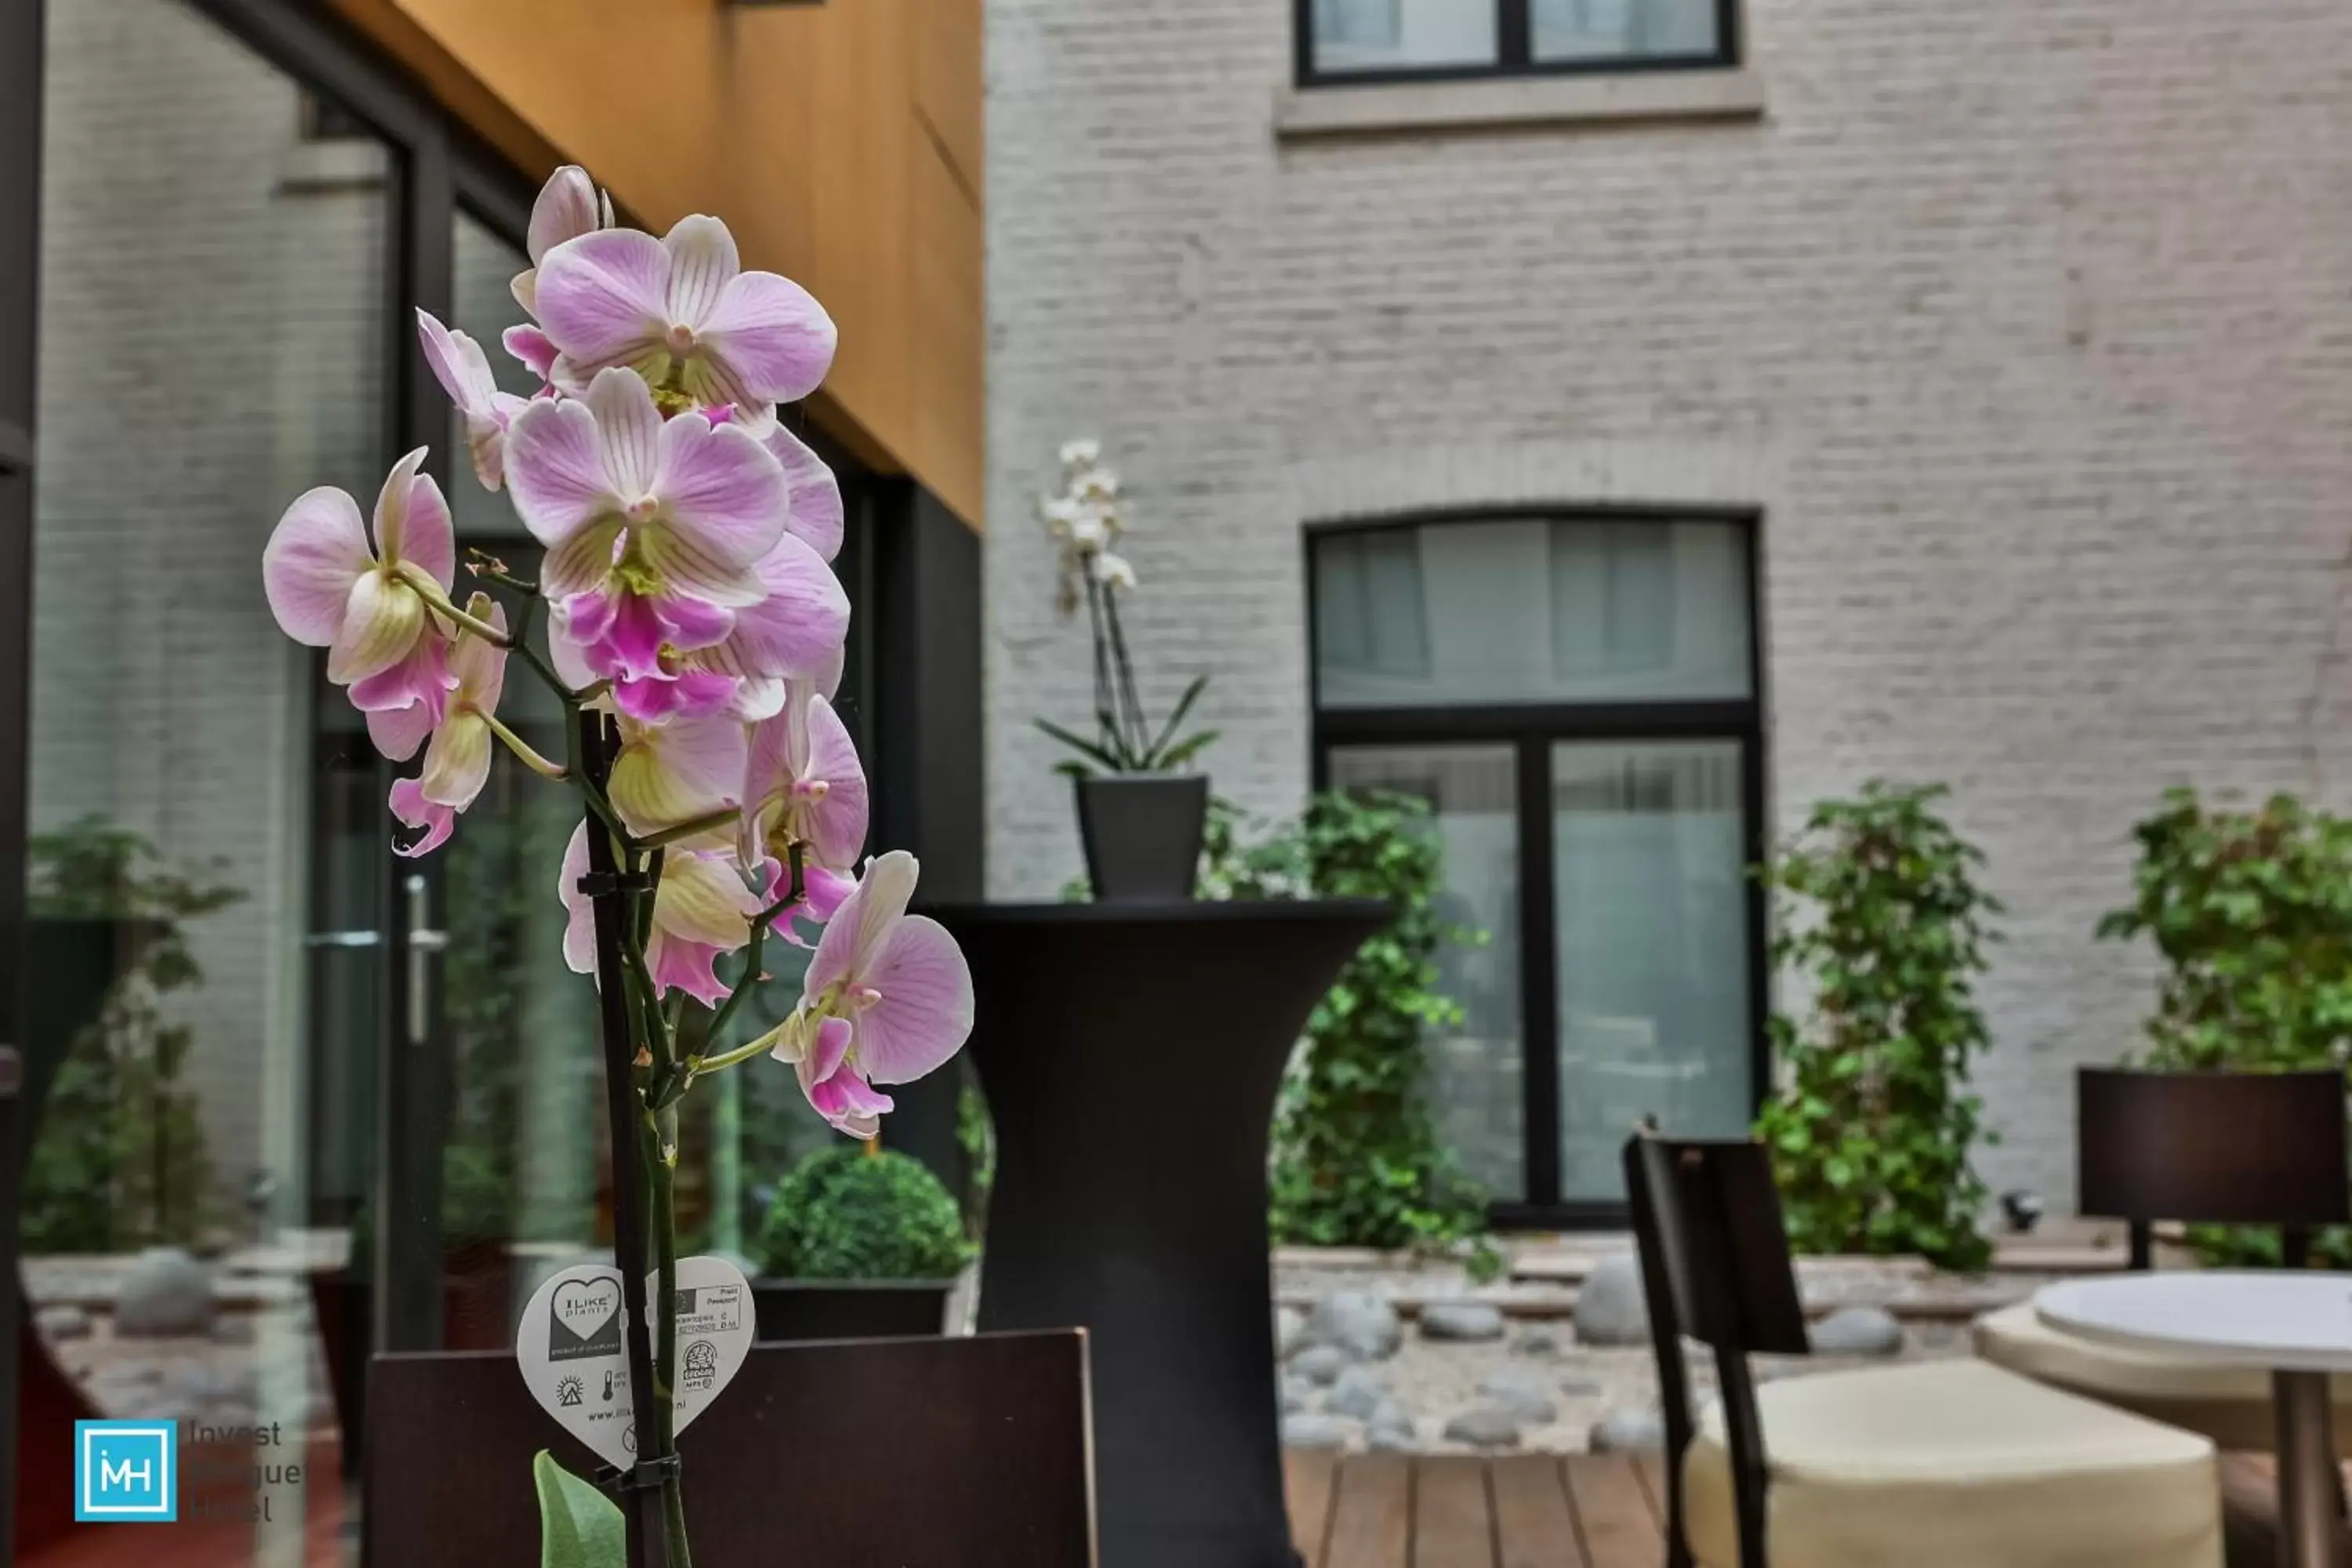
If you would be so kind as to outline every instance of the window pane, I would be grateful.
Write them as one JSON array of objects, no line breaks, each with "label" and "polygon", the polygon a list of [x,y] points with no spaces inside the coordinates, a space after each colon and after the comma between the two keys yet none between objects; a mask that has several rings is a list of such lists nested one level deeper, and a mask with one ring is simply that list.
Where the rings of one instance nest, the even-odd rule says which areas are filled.
[{"label": "window pane", "polygon": [[1496,0],[1313,0],[1314,64],[1317,71],[1335,73],[1493,64],[1496,59]]},{"label": "window pane", "polygon": [[1748,892],[1740,744],[1729,742],[1554,744],[1552,753],[1562,1193],[1566,1200],[1622,1199],[1618,1151],[1628,1130],[1647,1114],[1677,1137],[1738,1135],[1749,1121],[1752,1032],[1748,1011]]},{"label": "window pane", "polygon": [[[312,732],[314,654],[287,641],[263,599],[259,556],[281,510],[306,487],[333,483],[372,501],[384,472],[388,151],[178,0],[49,0],[43,154],[40,455],[35,501],[30,905],[26,1037],[34,1095],[23,1271],[46,1352],[22,1381],[22,1440],[28,1462],[67,1458],[70,1419],[116,1415],[279,1429],[284,1449],[182,1429],[180,1519],[124,1549],[140,1562],[338,1562],[338,1418],[316,1332],[311,1273],[339,1272],[370,1144],[358,1093],[377,1051],[376,921],[314,926],[313,875],[363,879],[376,861],[383,796],[372,775],[340,818],[315,794],[334,744]],[[62,1560],[41,1523],[72,1500],[64,1482],[25,1501],[26,1564]],[[311,1227],[313,1157],[346,1201],[333,1224]],[[353,1114],[310,1139],[318,1098]]]},{"label": "window pane", "polygon": [[1339,788],[1381,787],[1430,801],[1444,858],[1444,889],[1436,911],[1446,925],[1486,935],[1485,942],[1449,942],[1440,949],[1438,988],[1462,1009],[1463,1018],[1454,1026],[1425,1031],[1433,1100],[1442,1141],[1455,1152],[1464,1171],[1499,1200],[1523,1198],[1521,977],[1518,902],[1519,852],[1515,753],[1509,745],[1334,748],[1329,758],[1330,783]]},{"label": "window pane", "polygon": [[1712,58],[1721,52],[1717,0],[1531,0],[1530,37],[1532,58],[1538,61],[1626,58]]},{"label": "window pane", "polygon": [[1318,701],[1327,709],[1481,703],[1746,698],[1751,692],[1747,549],[1738,525],[1709,521],[1582,521],[1444,523],[1321,535],[1314,546]]}]

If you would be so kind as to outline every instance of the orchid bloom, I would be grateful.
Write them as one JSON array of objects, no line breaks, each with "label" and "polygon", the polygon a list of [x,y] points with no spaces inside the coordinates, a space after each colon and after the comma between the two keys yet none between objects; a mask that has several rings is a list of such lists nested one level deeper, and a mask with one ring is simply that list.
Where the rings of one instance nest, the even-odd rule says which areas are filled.
[{"label": "orchid bloom", "polygon": [[1066,614],[1084,599],[1086,584],[1099,584],[1109,589],[1133,588],[1136,581],[1132,567],[1111,549],[1126,530],[1120,482],[1117,472],[1100,464],[1100,444],[1090,439],[1065,443],[1060,454],[1064,473],[1063,494],[1041,498],[1038,510],[1049,534],[1060,547],[1060,605]]},{"label": "orchid bloom", "polygon": [[791,912],[822,922],[831,920],[855,885],[848,876],[866,839],[869,808],[867,783],[848,731],[826,697],[806,679],[790,682],[783,710],[751,729],[737,850],[740,864],[750,868],[788,860],[794,845],[802,847],[804,900]]},{"label": "orchid bloom", "polygon": [[694,416],[664,421],[645,381],[630,370],[600,371],[583,400],[534,399],[512,422],[507,446],[507,477],[518,513],[548,550],[541,584],[593,673],[623,682],[669,678],[663,657],[718,645],[736,627],[735,611],[759,605],[771,594],[757,567],[783,534],[789,504],[782,468],[759,441],[742,430]]},{"label": "orchid bloom", "polygon": [[[277,623],[295,642],[328,648],[329,680],[349,687],[352,703],[371,717],[371,730],[389,755],[406,756],[429,727],[441,722],[450,685],[446,637],[435,621],[435,607],[446,608],[456,564],[452,520],[436,481],[419,472],[425,448],[404,456],[386,479],[374,508],[373,551],[352,496],[335,487],[315,488],[295,500],[276,526],[262,556],[265,591]],[[408,721],[389,721],[380,732],[373,714],[420,709]],[[409,734],[406,750],[394,751],[384,742]]]},{"label": "orchid bloom", "polygon": [[918,881],[918,862],[903,850],[877,857],[826,926],[809,967],[799,1008],[761,1041],[776,1058],[793,1064],[804,1095],[829,1124],[855,1137],[873,1137],[893,1102],[874,1086],[915,1081],[945,1063],[960,1049],[973,1025],[974,999],[970,970],[953,938],[933,920],[905,913]]},{"label": "orchid bloom", "polygon": [[845,533],[845,511],[838,479],[811,447],[779,423],[761,438],[764,446],[778,460],[786,479],[789,501],[788,531],[810,545],[824,561],[832,562],[838,553]]},{"label": "orchid bloom", "polygon": [[582,166],[566,164],[554,171],[534,200],[526,232],[526,252],[533,266],[512,279],[511,291],[526,310],[536,311],[536,268],[557,246],[586,234],[613,227],[613,214],[609,195],[600,191]]},{"label": "orchid bloom", "polygon": [[[715,959],[743,947],[750,940],[751,921],[762,907],[759,898],[734,874],[727,854],[672,847],[664,857],[644,954],[658,995],[677,989],[713,1007],[725,999],[729,988],[716,976]],[[561,869],[560,893],[568,915],[562,948],[567,963],[576,973],[594,974],[596,963],[593,902],[578,885],[590,869],[588,824],[583,822],[570,839]]]},{"label": "orchid bloom", "polygon": [[[744,725],[728,716],[674,718],[660,723],[641,722],[623,712],[618,721],[621,742],[606,788],[610,803],[632,835],[650,836],[737,805],[745,775],[746,739]],[[713,830],[723,840],[725,828]]]},{"label": "orchid bloom", "polygon": [[[461,633],[448,663],[456,682],[441,721],[433,728],[419,776],[397,781],[391,790],[390,809],[396,819],[425,835],[412,847],[394,847],[400,855],[414,858],[429,853],[450,837],[456,816],[472,804],[487,782],[492,759],[493,724],[502,692],[507,648],[471,633]],[[509,630],[505,611],[484,593],[476,592],[466,605],[467,614],[503,635]]]},{"label": "orchid bloom", "polygon": [[530,400],[499,389],[485,352],[470,335],[449,328],[421,308],[416,311],[420,342],[430,368],[466,421],[467,448],[478,480],[488,491],[497,492],[503,483],[503,446],[512,418]]},{"label": "orchid bloom", "polygon": [[551,249],[536,268],[533,309],[548,339],[559,352],[552,380],[568,390],[616,365],[635,369],[666,395],[696,405],[730,405],[756,416],[774,403],[797,401],[816,389],[830,368],[836,343],[836,328],[820,304],[800,286],[772,272],[742,270],[734,238],[719,219],[699,215],[684,217],[661,239],[634,229],[606,229],[580,235]]}]

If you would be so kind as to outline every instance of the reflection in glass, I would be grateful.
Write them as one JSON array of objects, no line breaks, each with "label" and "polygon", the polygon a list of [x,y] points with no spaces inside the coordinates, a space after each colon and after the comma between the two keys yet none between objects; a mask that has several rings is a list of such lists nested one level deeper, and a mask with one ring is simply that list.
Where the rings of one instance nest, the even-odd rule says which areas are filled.
[{"label": "reflection in glass", "polygon": [[1741,755],[1737,741],[1641,743],[1575,742],[1552,746],[1562,1194],[1569,1201],[1622,1199],[1618,1149],[1627,1131],[1647,1114],[1677,1136],[1737,1136],[1748,1123],[1753,1035],[1749,1011]]},{"label": "reflection in glass", "polygon": [[1532,58],[1540,62],[1648,58],[1702,59],[1716,57],[1721,49],[1717,0],[1530,0],[1530,42]]},{"label": "reflection in glass", "polygon": [[1317,0],[1313,9],[1315,69],[1335,73],[1495,63],[1496,57],[1496,9],[1494,0]]},{"label": "reflection in glass", "polygon": [[[287,1448],[257,1496],[251,1440],[184,1438],[181,1522],[141,1535],[142,1560],[332,1561],[339,1412],[321,1363],[309,1277],[339,1268],[368,1151],[361,1097],[378,1047],[373,910],[329,911],[338,924],[313,924],[317,879],[362,879],[359,807],[314,792],[310,657],[279,635],[265,605],[257,563],[270,527],[292,495],[324,481],[372,498],[383,474],[387,151],[364,138],[310,139],[320,119],[292,81],[177,0],[49,0],[47,17],[32,736],[28,1052],[42,1097],[31,1141],[25,1280],[46,1351],[21,1380],[25,1452],[66,1455],[70,1419],[150,1416],[236,1429],[277,1423]],[[23,1497],[23,1563],[41,1565],[61,1536],[70,1487]],[[305,1559],[306,1515],[324,1517],[323,1557]],[[310,1228],[329,1192],[332,1229]],[[310,1131],[321,1103],[341,1119]]]},{"label": "reflection in glass", "polygon": [[1318,701],[1336,708],[1560,701],[1741,699],[1750,694],[1748,590],[1745,538],[1737,523],[1696,520],[1510,521],[1436,523],[1320,535],[1314,543]]},{"label": "reflection in glass", "polygon": [[1516,764],[1510,745],[1335,747],[1329,754],[1329,781],[1334,788],[1380,787],[1428,800],[1444,856],[1444,888],[1436,912],[1448,926],[1486,935],[1485,942],[1448,942],[1440,949],[1438,989],[1462,1008],[1460,1024],[1424,1034],[1440,1138],[1494,1199],[1524,1197],[1521,995]]}]

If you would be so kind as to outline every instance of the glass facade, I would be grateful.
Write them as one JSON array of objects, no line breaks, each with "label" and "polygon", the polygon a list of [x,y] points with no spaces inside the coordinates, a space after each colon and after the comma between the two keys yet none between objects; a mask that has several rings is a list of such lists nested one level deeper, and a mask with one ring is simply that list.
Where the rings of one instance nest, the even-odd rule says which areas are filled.
[{"label": "glass facade", "polygon": [[[422,154],[183,0],[47,0],[38,226],[38,468],[32,472],[30,722],[22,759],[29,799],[23,949],[26,1086],[16,1127],[26,1162],[17,1266],[31,1331],[16,1389],[16,1560],[37,1568],[104,1563],[341,1564],[354,1560],[364,1367],[372,1349],[504,1349],[520,1305],[551,1268],[611,1249],[612,1184],[592,984],[564,966],[557,871],[578,805],[503,758],[449,846],[422,861],[395,858],[385,799],[394,776],[318,658],[280,633],[263,598],[260,552],[286,504],[312,485],[335,484],[369,504],[398,452],[427,441],[447,455],[459,545],[485,544],[526,575],[538,561],[506,498],[482,492],[415,349],[403,248],[435,235],[448,247],[442,315],[482,342],[510,391],[535,390],[497,342],[522,316],[509,291],[530,192],[501,171],[460,176],[456,205],[428,210],[405,174]],[[758,1253],[766,1202],[787,1167],[831,1137],[786,1072],[740,1071],[687,1101],[679,1215],[683,1250]],[[173,1422],[180,1431],[179,1521],[140,1531],[93,1531],[72,1522],[71,1424],[99,1417]],[[804,951],[771,942],[766,988],[730,1027],[748,1039],[796,1000]],[[562,754],[559,708],[534,682],[509,679],[502,715],[541,751]]]},{"label": "glass facade", "polygon": [[1747,1123],[1758,1087],[1760,901],[1746,869],[1758,854],[1760,731],[1751,586],[1752,522],[1738,518],[1596,514],[1458,519],[1320,530],[1310,542],[1317,742],[1326,784],[1397,788],[1428,798],[1445,854],[1447,913],[1488,943],[1451,945],[1441,957],[1443,983],[1466,1020],[1427,1037],[1432,1101],[1447,1143],[1507,1216],[1549,1223],[1610,1215],[1623,1201],[1616,1152],[1626,1131],[1645,1115],[1679,1135],[1734,1133]]}]

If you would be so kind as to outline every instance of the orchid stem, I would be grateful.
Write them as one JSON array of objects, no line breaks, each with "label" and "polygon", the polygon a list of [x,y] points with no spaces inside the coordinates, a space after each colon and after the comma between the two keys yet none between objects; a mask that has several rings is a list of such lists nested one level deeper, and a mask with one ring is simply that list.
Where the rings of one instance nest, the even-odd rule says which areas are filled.
[{"label": "orchid stem", "polygon": [[735,822],[740,815],[739,807],[728,806],[684,821],[648,836],[630,839],[632,846],[639,849],[656,849],[688,839]]},{"label": "orchid stem", "polygon": [[491,731],[526,767],[543,777],[555,782],[566,782],[570,776],[565,767],[547,758],[516,734],[492,713],[479,712],[480,716]]},{"label": "orchid stem", "polygon": [[[722,1038],[725,1028],[760,978],[764,942],[772,923],[803,900],[804,894],[804,846],[796,841],[788,848],[789,885],[783,896],[753,918],[745,966],[731,992],[711,1019],[705,1037],[714,1041]],[[710,1058],[719,1066],[733,1064]],[[695,1066],[700,1072],[708,1063]]]}]

